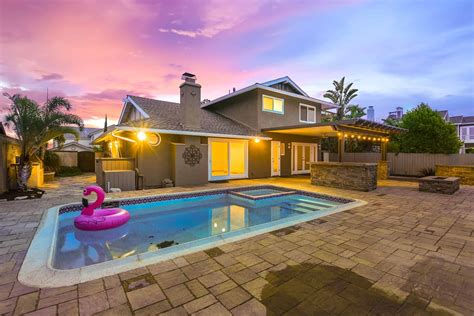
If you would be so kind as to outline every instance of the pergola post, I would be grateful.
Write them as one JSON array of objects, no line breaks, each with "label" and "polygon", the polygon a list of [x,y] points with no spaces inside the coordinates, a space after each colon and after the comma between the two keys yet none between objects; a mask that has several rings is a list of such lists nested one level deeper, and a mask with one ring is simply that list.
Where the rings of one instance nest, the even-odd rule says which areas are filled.
[{"label": "pergola post", "polygon": [[342,135],[338,137],[338,162],[342,162],[343,158],[345,139],[345,137],[343,133]]},{"label": "pergola post", "polygon": [[381,145],[381,159],[378,163],[377,178],[380,180],[384,180],[388,179],[389,175],[389,168],[387,160],[387,142],[382,140]]},{"label": "pergola post", "polygon": [[387,142],[383,141],[381,144],[381,159],[382,161],[386,161],[387,159]]}]

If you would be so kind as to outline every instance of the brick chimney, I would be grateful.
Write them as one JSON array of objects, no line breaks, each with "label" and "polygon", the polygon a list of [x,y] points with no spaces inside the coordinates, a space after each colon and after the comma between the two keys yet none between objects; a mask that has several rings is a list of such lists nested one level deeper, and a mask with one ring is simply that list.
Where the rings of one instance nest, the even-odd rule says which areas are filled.
[{"label": "brick chimney", "polygon": [[185,128],[189,128],[193,129],[200,128],[200,112],[202,111],[200,106],[201,104],[201,85],[197,84],[195,75],[187,72],[183,73],[181,79],[185,81],[180,85],[180,104],[183,108],[184,114],[184,124]]}]

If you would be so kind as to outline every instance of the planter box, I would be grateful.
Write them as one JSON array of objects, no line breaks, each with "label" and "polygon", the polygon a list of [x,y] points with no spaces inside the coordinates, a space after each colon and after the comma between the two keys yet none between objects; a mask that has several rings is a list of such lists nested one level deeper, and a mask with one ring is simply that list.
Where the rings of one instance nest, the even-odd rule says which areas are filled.
[{"label": "planter box", "polygon": [[55,176],[55,172],[44,172],[43,177],[43,181],[45,182],[49,182],[54,181]]},{"label": "planter box", "polygon": [[436,176],[442,176],[447,177],[452,176],[460,178],[460,183],[466,185],[474,185],[474,165],[454,165],[450,166],[446,165],[436,165],[436,170],[435,172]]},{"label": "planter box", "polygon": [[435,193],[448,194],[453,194],[459,190],[459,185],[460,179],[457,177],[451,177],[431,176],[427,176],[429,177],[424,177],[419,180],[419,191]]}]

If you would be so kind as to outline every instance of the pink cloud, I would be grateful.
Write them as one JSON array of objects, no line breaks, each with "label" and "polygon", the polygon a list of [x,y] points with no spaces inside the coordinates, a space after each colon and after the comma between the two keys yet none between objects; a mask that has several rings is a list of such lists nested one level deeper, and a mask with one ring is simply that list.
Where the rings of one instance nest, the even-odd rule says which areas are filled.
[{"label": "pink cloud", "polygon": [[[229,89],[269,78],[270,73],[277,72],[263,65],[251,70],[243,69],[239,63],[241,57],[252,53],[252,48],[242,52],[238,47],[230,48],[239,37],[249,33],[259,37],[259,29],[273,25],[278,28],[277,22],[286,17],[300,14],[310,7],[328,8],[335,6],[325,1],[304,1],[296,3],[292,1],[271,2],[252,0],[236,2],[220,1],[197,2],[179,1],[91,1],[21,1],[8,0],[0,2],[0,44],[1,48],[0,79],[0,91],[26,94],[40,102],[44,101],[47,88],[50,95],[64,95],[73,102],[74,110],[88,122],[95,122],[106,113],[111,121],[118,118],[122,104],[122,99],[127,94],[136,94],[153,97],[177,96],[181,73],[185,71],[196,73],[199,81],[203,86],[203,98],[214,98],[226,93]],[[0,102],[0,108],[8,106],[8,100],[2,98]],[[271,42],[263,45],[268,50]]]}]

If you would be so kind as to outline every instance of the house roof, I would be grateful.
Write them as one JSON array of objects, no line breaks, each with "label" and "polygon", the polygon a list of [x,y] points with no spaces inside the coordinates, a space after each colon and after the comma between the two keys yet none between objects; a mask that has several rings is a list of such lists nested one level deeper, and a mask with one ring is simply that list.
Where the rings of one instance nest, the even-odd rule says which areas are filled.
[{"label": "house roof", "polygon": [[[95,132],[102,130],[103,129],[97,128],[85,127],[82,131],[77,127],[71,127],[74,129],[79,133],[79,139],[82,139],[87,140],[91,137],[89,135]],[[66,134],[64,135],[66,140],[75,140],[75,136],[71,134]]]},{"label": "house roof", "polygon": [[67,150],[68,147],[72,147],[73,146],[78,147],[84,150],[85,151],[93,151],[93,149],[92,148],[81,144],[75,141],[71,142],[70,142],[61,146],[57,146],[50,149],[52,151],[58,151]]},{"label": "house roof", "polygon": [[[250,91],[257,89],[274,92],[308,101],[315,102],[321,104],[323,110],[338,108],[336,104],[326,101],[310,97],[293,82],[288,76],[284,77],[263,83],[256,83],[250,86],[241,89],[210,101],[201,105],[202,108],[205,108],[209,106]],[[271,87],[271,85],[284,82],[292,85],[295,89],[299,91],[304,94],[295,93]]]},{"label": "house roof", "polygon": [[442,118],[446,120],[448,117],[448,112],[447,110],[443,110],[441,111],[436,111]]},{"label": "house roof", "polygon": [[191,128],[183,126],[184,118],[184,107],[178,103],[152,99],[130,95],[126,98],[129,98],[135,106],[135,104],[139,106],[141,110],[147,114],[148,118],[136,121],[130,121],[120,124],[120,126],[143,127],[164,130],[184,131],[195,132],[223,134],[234,135],[257,136],[257,131],[222,115],[205,109],[201,109],[200,114],[200,128]]},{"label": "house roof", "polygon": [[474,116],[464,116],[460,115],[462,116],[453,116],[449,118],[449,120],[451,123],[458,124],[469,124],[474,123]]},{"label": "house roof", "polygon": [[309,95],[298,86],[290,77],[286,76],[280,78],[269,81],[263,83],[261,84],[268,87],[272,87],[273,85],[280,84],[287,84],[297,91],[302,95],[309,97]]}]

